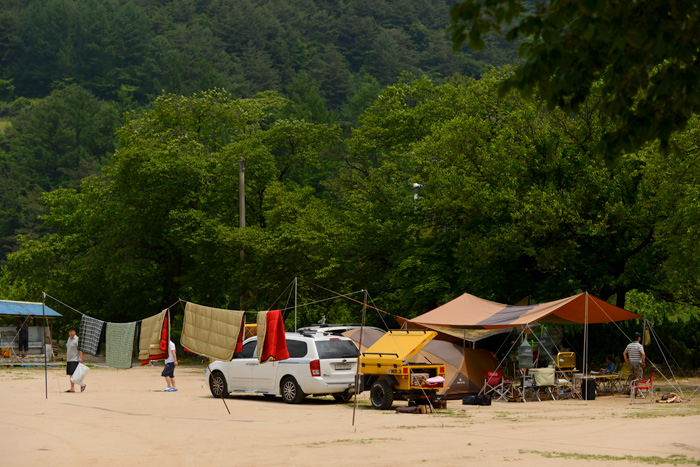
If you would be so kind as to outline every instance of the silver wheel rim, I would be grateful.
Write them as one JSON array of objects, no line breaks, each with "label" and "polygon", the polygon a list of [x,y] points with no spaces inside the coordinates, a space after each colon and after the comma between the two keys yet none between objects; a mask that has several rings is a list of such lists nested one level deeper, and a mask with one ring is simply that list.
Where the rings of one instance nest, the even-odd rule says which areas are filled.
[{"label": "silver wheel rim", "polygon": [[296,389],[294,383],[290,381],[286,381],[284,385],[283,390],[285,399],[290,400],[294,399],[296,395]]},{"label": "silver wheel rim", "polygon": [[375,387],[374,396],[371,401],[377,405],[381,405],[384,399],[384,388],[380,385],[379,385]]},{"label": "silver wheel rim", "polygon": [[223,386],[223,381],[221,377],[218,376],[214,378],[213,379],[214,386],[213,389],[217,396],[221,395]]}]

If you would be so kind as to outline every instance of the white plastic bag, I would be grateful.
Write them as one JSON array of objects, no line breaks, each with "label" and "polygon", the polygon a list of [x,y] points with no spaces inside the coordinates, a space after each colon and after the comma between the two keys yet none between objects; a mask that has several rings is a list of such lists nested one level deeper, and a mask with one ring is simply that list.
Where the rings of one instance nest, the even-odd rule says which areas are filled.
[{"label": "white plastic bag", "polygon": [[78,384],[81,384],[84,378],[87,374],[89,370],[89,368],[83,364],[79,363],[76,369],[71,377],[71,382]]}]

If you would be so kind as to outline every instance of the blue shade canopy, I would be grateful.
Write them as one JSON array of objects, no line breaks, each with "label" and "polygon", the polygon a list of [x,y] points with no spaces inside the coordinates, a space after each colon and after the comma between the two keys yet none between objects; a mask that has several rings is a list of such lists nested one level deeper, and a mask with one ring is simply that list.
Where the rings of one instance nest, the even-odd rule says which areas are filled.
[{"label": "blue shade canopy", "polygon": [[0,316],[29,317],[49,317],[53,318],[60,317],[63,316],[45,305],[42,312],[42,303],[0,300]]}]

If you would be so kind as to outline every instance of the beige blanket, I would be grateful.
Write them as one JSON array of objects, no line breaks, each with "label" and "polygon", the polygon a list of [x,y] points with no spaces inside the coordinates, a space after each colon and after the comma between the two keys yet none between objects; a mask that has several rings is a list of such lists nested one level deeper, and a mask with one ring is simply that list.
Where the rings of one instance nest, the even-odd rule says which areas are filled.
[{"label": "beige blanket", "polygon": [[163,326],[169,309],[165,309],[160,313],[141,321],[141,329],[139,343],[139,360],[143,361],[148,360],[153,356],[160,355],[168,353],[167,347],[163,351],[160,347]]},{"label": "beige blanket", "polygon": [[262,363],[262,357],[265,339],[267,327],[267,311],[260,311],[257,316],[257,355],[258,361]]},{"label": "beige blanket", "polygon": [[243,322],[245,312],[232,310],[213,308],[187,302],[186,307],[180,344],[191,352],[217,360],[228,361],[232,359]]}]

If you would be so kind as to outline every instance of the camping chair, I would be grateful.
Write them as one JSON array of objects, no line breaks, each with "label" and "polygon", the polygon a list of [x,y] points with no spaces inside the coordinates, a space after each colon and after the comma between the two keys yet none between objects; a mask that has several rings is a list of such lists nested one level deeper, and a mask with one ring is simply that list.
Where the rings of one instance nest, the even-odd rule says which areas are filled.
[{"label": "camping chair", "polygon": [[626,362],[624,362],[620,370],[617,381],[615,379],[615,391],[621,393],[627,394],[629,391],[629,379],[631,370],[630,369],[630,365]]},{"label": "camping chair", "polygon": [[556,388],[555,373],[554,368],[540,368],[538,369],[530,369],[530,373],[533,377],[534,383],[533,389],[537,399],[541,401],[539,394],[540,391],[544,391],[551,396],[553,400],[557,400],[552,390]]},{"label": "camping chair", "polygon": [[490,395],[492,399],[498,401],[502,400],[507,401],[509,389],[506,384],[502,371],[492,371],[484,370],[485,380],[484,385],[481,391],[483,394]]},{"label": "camping chair", "polygon": [[655,372],[650,375],[648,380],[642,379],[637,379],[632,382],[630,393],[630,397],[631,403],[634,403],[637,391],[644,397],[644,391],[646,391],[649,396],[649,402],[652,403],[654,402],[653,391],[653,377],[655,376]]}]

